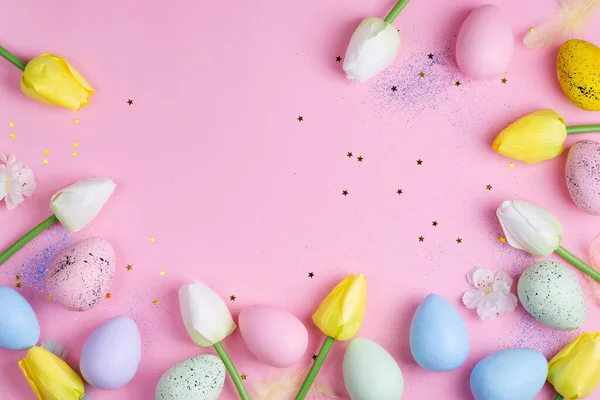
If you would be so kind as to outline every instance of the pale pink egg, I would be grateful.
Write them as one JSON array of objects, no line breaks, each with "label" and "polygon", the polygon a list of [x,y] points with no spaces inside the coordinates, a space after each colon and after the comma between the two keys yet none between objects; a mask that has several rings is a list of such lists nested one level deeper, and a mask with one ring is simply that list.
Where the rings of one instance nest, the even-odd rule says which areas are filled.
[{"label": "pale pink egg", "polygon": [[272,367],[283,368],[291,366],[298,362],[305,353],[308,343],[308,331],[302,322],[289,312],[273,307],[262,305],[255,305],[242,311],[239,316],[239,329],[248,348],[259,360]]},{"label": "pale pink egg", "polygon": [[589,214],[596,215],[600,215],[600,143],[590,140],[583,140],[575,143],[571,148],[568,155],[565,168],[567,188],[573,200],[578,207]]},{"label": "pale pink egg", "polygon": [[494,5],[488,4],[476,8],[465,20],[458,34],[456,45],[456,58],[459,68],[469,77],[480,80],[488,80],[500,77],[507,71],[511,61],[514,49],[514,37],[511,29],[501,10]]}]

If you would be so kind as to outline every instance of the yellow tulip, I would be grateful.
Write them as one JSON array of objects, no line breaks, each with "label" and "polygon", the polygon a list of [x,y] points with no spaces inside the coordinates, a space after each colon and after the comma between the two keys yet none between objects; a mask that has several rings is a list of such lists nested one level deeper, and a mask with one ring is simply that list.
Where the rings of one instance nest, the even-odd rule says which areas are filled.
[{"label": "yellow tulip", "polygon": [[328,336],[341,341],[350,339],[357,333],[362,323],[366,302],[366,278],[361,274],[356,275],[350,275],[337,285],[320,305],[313,316],[313,320],[322,332]]},{"label": "yellow tulip", "polygon": [[554,111],[549,109],[544,109],[527,115],[519,119],[510,125],[497,136],[493,143],[493,149],[500,154],[530,164],[534,164],[542,161],[551,159],[561,154],[564,148],[563,145],[567,135],[567,129],[564,119]]},{"label": "yellow tulip", "polygon": [[49,351],[41,347],[36,346],[29,349],[25,357],[19,361],[19,366],[32,389],[39,400],[80,400],[84,395],[84,385],[82,380],[78,374],[63,360]]},{"label": "yellow tulip", "polygon": [[21,89],[25,95],[43,103],[62,107],[73,110],[77,110],[88,105],[90,101],[88,97],[94,93],[94,91],[84,78],[65,60],[58,56],[49,53],[45,53],[29,61],[26,66],[23,73],[21,81]]},{"label": "yellow tulip", "polygon": [[600,379],[600,332],[592,332],[582,334],[557,354],[549,363],[548,381],[553,385],[556,391],[566,399],[580,399],[589,396],[593,391]]}]

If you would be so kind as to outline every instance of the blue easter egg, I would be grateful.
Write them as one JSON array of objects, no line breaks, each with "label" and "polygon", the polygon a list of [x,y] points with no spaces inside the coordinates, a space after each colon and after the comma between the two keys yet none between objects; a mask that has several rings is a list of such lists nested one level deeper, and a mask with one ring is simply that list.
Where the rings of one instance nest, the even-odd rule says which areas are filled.
[{"label": "blue easter egg", "polygon": [[26,350],[36,345],[40,337],[40,328],[38,320],[33,309],[27,300],[23,296],[13,289],[5,286],[0,286],[0,347],[12,350]]},{"label": "blue easter egg", "polygon": [[469,348],[469,341],[467,329],[464,321],[456,309],[444,298],[436,294],[429,294],[422,302],[417,309],[412,320],[410,330],[410,347],[414,359],[422,368],[434,372],[443,372],[453,370],[461,366],[468,356]]},{"label": "blue easter egg", "polygon": [[476,400],[533,400],[541,391],[547,378],[548,366],[545,356],[534,350],[518,348],[504,350],[491,354],[480,361],[472,371],[470,380],[471,392]]}]

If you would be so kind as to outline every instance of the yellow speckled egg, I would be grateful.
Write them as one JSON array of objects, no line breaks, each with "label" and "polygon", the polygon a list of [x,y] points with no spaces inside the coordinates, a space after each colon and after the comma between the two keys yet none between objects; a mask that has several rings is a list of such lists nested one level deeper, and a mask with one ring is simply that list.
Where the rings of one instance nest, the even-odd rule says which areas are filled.
[{"label": "yellow speckled egg", "polygon": [[557,69],[559,81],[563,91],[573,104],[582,109],[590,111],[600,111],[600,48],[591,43],[581,40],[569,40],[562,45],[559,51],[557,61]]}]

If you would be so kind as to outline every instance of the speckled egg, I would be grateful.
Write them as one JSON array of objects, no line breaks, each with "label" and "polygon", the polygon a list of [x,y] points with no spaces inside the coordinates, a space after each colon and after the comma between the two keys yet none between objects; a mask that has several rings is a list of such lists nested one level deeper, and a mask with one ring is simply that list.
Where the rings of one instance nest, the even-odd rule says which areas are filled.
[{"label": "speckled egg", "polygon": [[101,300],[110,290],[111,284],[115,274],[115,253],[111,244],[105,240],[98,238],[90,238],[74,245],[59,255],[48,272],[46,287],[53,300],[73,311],[86,311],[99,304]]},{"label": "speckled egg", "polygon": [[569,40],[562,45],[559,51],[557,59],[557,69],[560,85],[564,93],[574,105],[582,109],[590,111],[600,111],[600,48],[589,42],[582,40]]},{"label": "speckled egg", "polygon": [[202,355],[181,361],[164,373],[158,382],[155,395],[157,400],[217,400],[224,386],[225,374],[225,367],[222,361],[217,357],[213,355]]},{"label": "speckled egg", "polygon": [[581,209],[592,215],[600,215],[600,143],[589,140],[583,140],[574,144],[569,151],[565,169],[567,188],[575,204]]},{"label": "speckled egg", "polygon": [[518,284],[518,296],[525,309],[540,322],[555,329],[566,330],[575,330],[581,327],[585,319],[586,309],[584,294],[577,277],[568,269],[560,263],[552,261],[540,261],[527,268],[520,277]]}]

